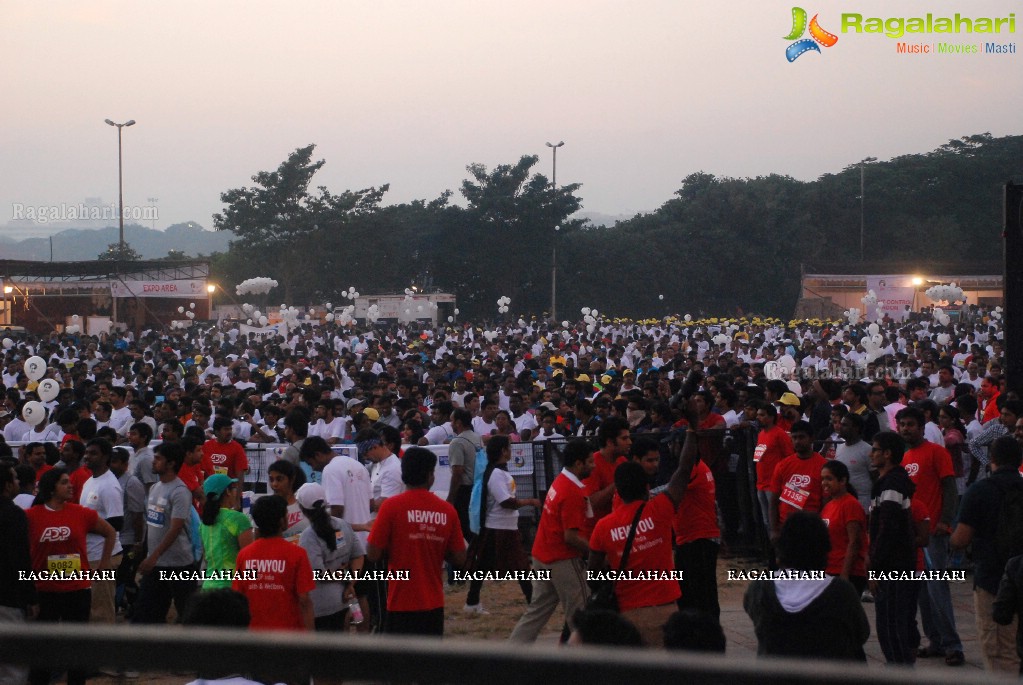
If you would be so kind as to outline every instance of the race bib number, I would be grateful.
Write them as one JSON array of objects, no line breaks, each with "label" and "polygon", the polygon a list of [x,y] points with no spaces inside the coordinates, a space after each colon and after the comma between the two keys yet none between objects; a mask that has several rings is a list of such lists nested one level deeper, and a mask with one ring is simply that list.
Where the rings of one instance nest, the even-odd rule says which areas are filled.
[{"label": "race bib number", "polygon": [[50,572],[61,573],[80,572],[82,569],[80,554],[60,554],[58,555],[51,555],[47,557],[47,567]]},{"label": "race bib number", "polygon": [[767,445],[762,443],[756,446],[753,456],[754,462],[759,462],[767,450]]},{"label": "race bib number", "polygon": [[164,527],[166,520],[166,514],[164,506],[157,504],[150,504],[147,509],[146,520],[148,524],[157,527]]},{"label": "race bib number", "polygon": [[797,509],[802,510],[805,506],[809,496],[809,491],[803,488],[790,484],[785,485],[780,496],[780,501],[785,503]]}]

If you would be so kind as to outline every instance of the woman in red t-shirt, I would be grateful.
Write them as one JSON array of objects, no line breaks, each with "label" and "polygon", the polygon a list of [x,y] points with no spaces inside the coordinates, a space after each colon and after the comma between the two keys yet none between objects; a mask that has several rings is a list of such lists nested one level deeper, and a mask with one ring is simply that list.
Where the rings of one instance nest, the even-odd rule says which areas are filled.
[{"label": "woman in red t-shirt", "polygon": [[[72,486],[67,472],[61,468],[55,468],[45,473],[39,481],[38,492],[32,507],[27,510],[31,559],[39,601],[39,622],[89,622],[91,606],[91,580],[77,577],[89,569],[86,537],[89,532],[104,536],[104,544],[98,570],[113,570],[110,560],[117,533],[111,525],[91,509],[72,503]],[[29,680],[33,685],[49,683],[51,669],[32,669]],[[67,685],[83,684],[86,680],[84,672],[68,672]],[[63,575],[63,579],[51,579],[53,575]]]},{"label": "woman in red t-shirt", "polygon": [[827,574],[840,576],[851,582],[861,595],[866,587],[865,561],[867,549],[866,529],[867,525],[866,515],[849,481],[848,467],[840,461],[834,460],[825,463],[821,473],[822,490],[827,501],[821,513],[821,517],[827,526],[831,544],[826,570]]}]

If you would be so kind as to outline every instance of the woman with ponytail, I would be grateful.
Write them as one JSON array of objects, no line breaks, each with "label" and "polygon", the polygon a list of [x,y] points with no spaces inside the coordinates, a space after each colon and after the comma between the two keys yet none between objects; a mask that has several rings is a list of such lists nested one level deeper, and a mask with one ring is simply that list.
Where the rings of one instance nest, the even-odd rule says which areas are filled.
[{"label": "woman with ponytail", "polygon": [[[253,541],[252,523],[246,515],[237,510],[241,496],[238,480],[223,474],[216,474],[204,480],[203,487],[205,498],[200,521],[200,537],[204,551],[208,573],[235,570],[238,552]],[[211,578],[204,581],[202,587],[204,591],[231,587],[232,579],[228,577],[224,579]]]},{"label": "woman with ponytail", "polygon": [[316,588],[309,594],[313,604],[314,622],[316,631],[342,631],[344,627],[348,603],[356,597],[355,583],[342,580],[343,575],[355,576],[363,569],[365,551],[362,541],[357,537],[348,522],[330,515],[324,489],[320,484],[308,483],[299,488],[296,498],[302,513],[308,520],[309,526],[299,536],[299,545],[306,550],[316,578]]},{"label": "woman with ponytail", "polygon": [[[504,435],[492,435],[487,443],[486,449],[488,464],[483,477],[483,495],[481,499],[481,527],[480,534],[473,544],[477,551],[475,557],[469,556],[470,565],[476,560],[471,572],[496,571],[504,572],[529,571],[530,565],[525,554],[518,526],[519,508],[527,506],[541,507],[542,503],[536,499],[516,499],[515,494],[515,480],[507,471],[507,465],[511,458],[510,439]],[[479,602],[483,579],[472,579],[463,611],[468,614],[482,615],[488,613]],[[531,599],[532,586],[530,581],[520,579],[519,584],[528,603]]]}]

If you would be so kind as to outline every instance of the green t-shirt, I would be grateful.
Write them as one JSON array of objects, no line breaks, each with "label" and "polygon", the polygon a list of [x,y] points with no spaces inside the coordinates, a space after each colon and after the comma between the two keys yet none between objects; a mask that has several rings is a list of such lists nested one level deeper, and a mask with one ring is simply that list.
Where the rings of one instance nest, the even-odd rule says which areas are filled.
[{"label": "green t-shirt", "polygon": [[[245,531],[252,528],[252,523],[248,516],[238,511],[221,508],[214,526],[200,525],[200,534],[205,554],[207,573],[234,570],[239,549],[238,537]],[[208,579],[203,582],[202,590],[209,590],[225,588],[230,589],[232,583],[231,579]]]}]

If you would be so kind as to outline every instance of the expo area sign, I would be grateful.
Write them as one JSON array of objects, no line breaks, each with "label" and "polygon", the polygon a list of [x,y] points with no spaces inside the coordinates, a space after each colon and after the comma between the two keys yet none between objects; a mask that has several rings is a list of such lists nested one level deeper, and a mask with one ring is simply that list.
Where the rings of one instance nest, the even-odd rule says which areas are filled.
[{"label": "expo area sign", "polygon": [[143,281],[111,281],[111,296],[119,298],[148,297],[187,298],[207,298],[206,282],[201,280],[187,280],[155,281],[145,280]]}]

